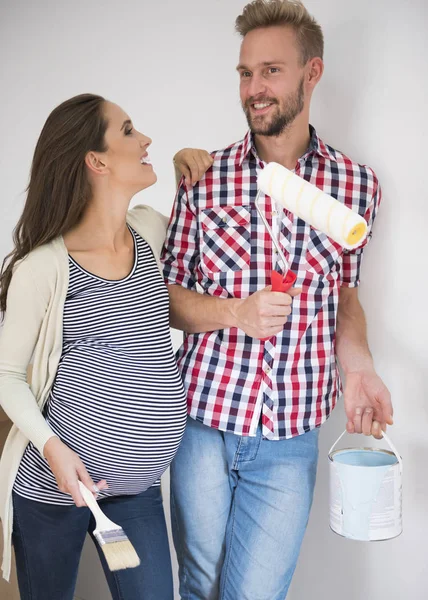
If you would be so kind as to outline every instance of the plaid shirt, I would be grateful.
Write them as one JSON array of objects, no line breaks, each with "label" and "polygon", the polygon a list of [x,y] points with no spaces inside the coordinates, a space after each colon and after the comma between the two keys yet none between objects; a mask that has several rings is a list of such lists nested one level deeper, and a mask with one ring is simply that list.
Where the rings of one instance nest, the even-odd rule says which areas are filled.
[{"label": "plaid shirt", "polygon": [[[284,209],[279,209],[268,196],[261,196],[260,203],[284,250],[292,269],[297,275],[296,287],[303,288],[302,294],[293,299],[291,315],[281,333],[265,342],[250,337],[237,327],[187,336],[177,356],[188,397],[188,415],[211,427],[241,435],[254,436],[261,416],[263,438],[275,440],[293,437],[320,426],[328,417],[335,405],[340,384],[335,355],[335,330],[340,286],[353,287],[358,286],[363,248],[370,237],[381,194],[376,176],[369,167],[360,165],[322,142],[312,127],[309,149],[298,161],[295,172],[363,216],[368,223],[369,236],[361,248],[347,252],[328,237]],[[162,260],[166,282],[220,298],[244,298],[270,284],[270,272],[274,269],[281,270],[274,247],[254,206],[257,189],[257,173],[265,166],[257,155],[252,136],[249,131],[244,140],[213,154],[214,164],[201,181],[192,188],[180,185],[172,212]]]}]

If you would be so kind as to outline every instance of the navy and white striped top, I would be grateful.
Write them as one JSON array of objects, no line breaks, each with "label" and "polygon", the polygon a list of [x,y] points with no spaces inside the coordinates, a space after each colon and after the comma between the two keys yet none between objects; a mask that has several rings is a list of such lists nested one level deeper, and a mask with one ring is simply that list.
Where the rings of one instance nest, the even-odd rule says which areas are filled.
[{"label": "navy and white striped top", "polygon": [[[69,286],[64,308],[63,325],[63,349],[55,381],[44,411],[47,422],[60,439],[78,454],[95,482],[101,479],[107,479],[109,489],[101,492],[100,497],[140,493],[158,482],[171,461],[183,436],[186,419],[186,400],[182,381],[177,368],[170,337],[168,293],[150,247],[132,228],[135,247],[135,259],[131,273],[123,279],[115,281],[105,280],[86,271],[69,257]],[[60,492],[47,462],[30,442],[22,459],[14,487],[16,493],[30,499],[55,504],[73,504],[72,496]]]}]

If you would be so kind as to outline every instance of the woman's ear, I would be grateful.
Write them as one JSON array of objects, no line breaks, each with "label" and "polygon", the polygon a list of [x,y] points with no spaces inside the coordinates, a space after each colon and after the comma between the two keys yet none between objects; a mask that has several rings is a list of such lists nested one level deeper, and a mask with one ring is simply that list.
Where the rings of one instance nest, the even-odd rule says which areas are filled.
[{"label": "woman's ear", "polygon": [[104,175],[107,171],[107,166],[106,164],[98,153],[92,151],[87,153],[85,157],[85,164],[93,174],[98,175]]}]

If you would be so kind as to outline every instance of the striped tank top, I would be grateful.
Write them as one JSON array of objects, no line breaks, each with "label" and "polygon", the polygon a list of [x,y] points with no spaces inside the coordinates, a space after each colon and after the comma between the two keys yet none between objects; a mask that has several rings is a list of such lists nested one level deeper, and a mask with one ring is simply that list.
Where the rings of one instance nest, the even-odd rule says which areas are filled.
[{"label": "striped tank top", "polygon": [[[159,485],[160,478],[174,456],[182,437],[186,421],[186,400],[183,384],[177,367],[170,337],[168,292],[150,247],[135,231],[130,228],[134,241],[135,255],[132,272],[122,280],[106,280],[87,272],[69,256],[69,285],[63,314],[63,349],[55,380],[44,410],[45,418],[55,434],[80,457],[94,481],[107,480],[110,489],[101,491],[99,497],[138,494],[153,485]],[[53,504],[73,504],[72,496],[60,492],[47,462],[30,442],[22,459],[14,486],[15,493],[30,499]]]}]

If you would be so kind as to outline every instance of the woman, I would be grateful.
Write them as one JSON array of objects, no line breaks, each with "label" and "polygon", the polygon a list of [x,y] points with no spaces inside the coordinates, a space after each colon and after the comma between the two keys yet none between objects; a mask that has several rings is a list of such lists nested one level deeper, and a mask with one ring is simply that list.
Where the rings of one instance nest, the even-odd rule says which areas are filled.
[{"label": "woman", "polygon": [[[142,560],[139,568],[110,572],[100,551],[101,560],[114,600],[168,600],[173,598],[170,557],[159,480],[175,454],[183,433],[186,417],[185,395],[171,345],[168,318],[168,294],[161,275],[158,261],[166,230],[165,217],[145,205],[127,211],[133,195],[157,182],[147,151],[151,140],[133,128],[130,118],[116,105],[89,93],[64,102],[50,114],[36,146],[25,208],[14,233],[15,248],[4,264],[0,279],[0,308],[5,317],[0,342],[0,403],[14,424],[0,463],[0,506],[5,542],[3,574],[8,579],[11,556],[10,540],[12,535],[22,600],[72,600],[85,533],[93,533],[94,521],[79,492],[78,479],[93,491],[106,515],[122,527]],[[25,381],[30,360],[33,366],[30,386]]]}]

